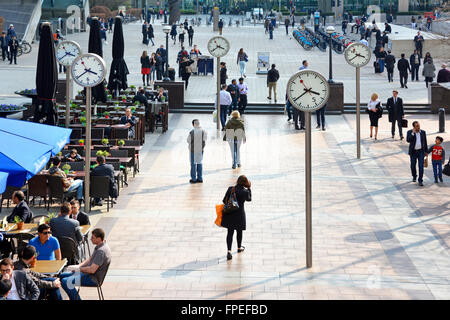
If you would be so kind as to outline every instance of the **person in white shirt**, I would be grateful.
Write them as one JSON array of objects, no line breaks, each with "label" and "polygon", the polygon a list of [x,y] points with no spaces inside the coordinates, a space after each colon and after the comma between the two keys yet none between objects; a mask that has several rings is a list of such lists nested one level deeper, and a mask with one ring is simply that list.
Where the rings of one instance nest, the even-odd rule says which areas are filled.
[{"label": "person in white shirt", "polygon": [[202,172],[202,163],[204,148],[206,143],[207,137],[207,132],[200,127],[200,123],[198,119],[194,119],[192,122],[193,128],[189,133],[187,138],[187,142],[189,146],[190,156],[191,172],[190,170],[191,178],[190,183],[203,183]]},{"label": "person in white shirt", "polygon": [[184,40],[184,36],[186,32],[184,28],[183,24],[179,24],[181,25],[179,26],[177,31],[179,36],[179,41],[181,45],[182,46],[183,46]]},{"label": "person in white shirt", "polygon": [[370,120],[370,138],[374,137],[373,136],[373,128],[375,128],[375,140],[377,140],[378,126],[378,121],[380,117],[381,106],[381,102],[378,98],[378,95],[375,93],[373,93],[369,102],[367,106],[368,111]]},{"label": "person in white shirt", "polygon": [[358,42],[365,44],[363,45],[369,46],[369,45],[368,41],[363,38],[364,39],[362,39]]},{"label": "person in white shirt", "polygon": [[[225,126],[227,118],[228,110],[228,109],[232,102],[232,98],[230,93],[227,90],[226,92],[227,86],[228,85],[224,84],[221,86],[220,97],[220,119],[222,127],[222,131],[225,131]],[[216,106],[217,104],[217,98],[216,100]]]},{"label": "person in white shirt", "polygon": [[34,282],[27,273],[23,270],[14,270],[14,266],[13,262],[10,258],[6,258],[0,261],[0,266],[1,280],[10,280],[12,285],[6,299],[9,300],[38,300],[40,293],[38,286]]},{"label": "person in white shirt", "polygon": [[240,77],[242,78],[239,78],[239,83],[237,84],[239,91],[239,101],[238,110],[242,116],[242,114],[244,114],[246,106],[247,106],[248,102],[247,97],[248,91],[248,87],[246,83],[244,83],[244,78]]}]

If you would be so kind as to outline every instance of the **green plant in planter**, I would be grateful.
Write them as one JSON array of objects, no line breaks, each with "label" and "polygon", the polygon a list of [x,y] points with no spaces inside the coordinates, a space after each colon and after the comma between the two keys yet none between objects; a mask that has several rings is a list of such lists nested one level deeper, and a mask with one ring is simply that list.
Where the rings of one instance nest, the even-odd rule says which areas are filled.
[{"label": "green plant in planter", "polygon": [[118,141],[118,146],[124,146],[125,145],[125,141],[122,139]]},{"label": "green plant in planter", "polygon": [[130,89],[133,89],[133,91],[136,87],[134,85],[130,85]]},{"label": "green plant in planter", "polygon": [[117,111],[120,111],[121,109],[121,107],[120,106],[116,106],[114,109]]},{"label": "green plant in planter", "polygon": [[99,150],[98,152],[97,150],[96,156],[102,156],[107,157],[111,154],[107,151],[105,150],[101,151],[103,150]]},{"label": "green plant in planter", "polygon": [[130,108],[130,109],[133,114],[136,110],[136,106],[134,106]]},{"label": "green plant in planter", "polygon": [[16,215],[14,218],[14,223],[17,223],[15,224],[22,222],[23,222],[21,218],[20,217]]},{"label": "green plant in planter", "polygon": [[72,103],[70,107],[73,109],[77,109],[78,105],[76,103]]},{"label": "green plant in planter", "polygon": [[134,105],[137,107],[141,105],[142,104],[138,101],[135,101]]},{"label": "green plant in planter", "polygon": [[107,95],[107,100],[112,100],[112,95],[110,94]]},{"label": "green plant in planter", "polygon": [[78,140],[79,145],[84,145],[85,141],[84,139],[79,139],[81,140]]},{"label": "green plant in planter", "polygon": [[122,100],[126,100],[126,95],[122,95]]},{"label": "green plant in planter", "polygon": [[56,156],[61,157],[62,156],[62,152],[59,152],[59,154],[58,152]]},{"label": "green plant in planter", "polygon": [[65,163],[62,167],[62,170],[67,174],[68,174],[70,169],[71,169],[71,166],[70,165],[66,163],[66,165]]},{"label": "green plant in planter", "polygon": [[52,212],[53,213],[49,213],[48,215],[49,216],[44,219],[44,220],[46,224],[49,224],[50,223],[50,219],[51,220],[58,217],[58,213]]},{"label": "green plant in planter", "polygon": [[119,101],[115,101],[114,103],[117,107],[119,105]]},{"label": "green plant in planter", "polygon": [[102,144],[106,146],[107,145],[109,145],[109,140],[107,138],[103,138],[101,141]]}]

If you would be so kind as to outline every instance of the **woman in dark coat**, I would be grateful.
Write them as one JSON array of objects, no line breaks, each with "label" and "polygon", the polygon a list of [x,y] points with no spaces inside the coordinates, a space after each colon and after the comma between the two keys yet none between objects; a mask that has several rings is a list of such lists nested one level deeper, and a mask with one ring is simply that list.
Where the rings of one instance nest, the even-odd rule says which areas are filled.
[{"label": "woman in dark coat", "polygon": [[140,59],[141,65],[141,72],[142,76],[143,86],[145,86],[145,80],[147,80],[147,86],[150,86],[149,81],[151,69],[151,64],[147,51],[143,51],[143,53]]},{"label": "woman in dark coat", "polygon": [[152,46],[154,46],[155,45],[153,40],[154,36],[154,30],[152,25],[150,23],[147,28],[147,35],[148,39],[152,42]]},{"label": "woman in dark coat", "polygon": [[172,27],[170,34],[172,40],[174,40],[174,44],[176,43],[177,27],[177,25],[175,24],[173,24]]},{"label": "woman in dark coat", "polygon": [[194,63],[194,60],[190,59],[186,57],[183,57],[183,59],[181,63],[180,64],[180,68],[182,80],[186,81],[185,82],[185,89],[187,89],[188,85],[189,77],[191,76],[191,72],[190,65]]},{"label": "woman in dark coat", "polygon": [[[228,250],[227,256],[227,260],[231,260],[232,258],[231,250],[234,231],[235,229],[237,231],[237,235],[238,253],[242,252],[246,249],[242,245],[242,231],[246,229],[246,219],[244,205],[245,201],[251,201],[251,183],[245,175],[241,175],[238,179],[235,187],[236,198],[239,205],[239,209],[234,212],[223,215],[222,220],[222,226],[228,229],[227,237],[226,241]],[[226,203],[232,191],[233,187],[229,187],[227,191],[223,200],[223,203]]]}]

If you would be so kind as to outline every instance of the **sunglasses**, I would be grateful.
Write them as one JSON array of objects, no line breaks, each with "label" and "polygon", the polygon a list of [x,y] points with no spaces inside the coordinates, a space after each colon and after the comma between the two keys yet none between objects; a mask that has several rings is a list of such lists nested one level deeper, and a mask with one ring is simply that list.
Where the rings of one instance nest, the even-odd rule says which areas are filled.
[{"label": "sunglasses", "polygon": [[50,231],[46,231],[48,232],[42,232],[43,235],[52,234],[52,232]]}]

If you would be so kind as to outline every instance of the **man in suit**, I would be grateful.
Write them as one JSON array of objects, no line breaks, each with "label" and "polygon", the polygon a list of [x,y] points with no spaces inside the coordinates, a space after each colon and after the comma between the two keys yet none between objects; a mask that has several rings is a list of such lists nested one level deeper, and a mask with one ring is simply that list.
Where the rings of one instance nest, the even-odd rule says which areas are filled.
[{"label": "man in suit", "polygon": [[38,286],[34,282],[31,278],[25,271],[21,270],[14,270],[14,265],[12,259],[8,258],[4,258],[0,263],[1,280],[10,280],[12,285],[12,286],[7,296],[6,300],[38,300],[40,293]]},{"label": "man in suit", "polygon": [[90,225],[90,220],[88,214],[82,211],[80,211],[80,205],[78,201],[74,199],[70,201],[71,208],[70,217],[73,219],[78,221],[80,225],[80,226],[85,225]]},{"label": "man in suit", "polygon": [[387,108],[389,113],[389,121],[392,122],[391,130],[393,140],[394,139],[395,133],[395,123],[397,122],[400,138],[402,140],[403,140],[402,127],[402,119],[404,118],[404,114],[403,103],[402,99],[398,97],[398,92],[397,90],[393,90],[393,96],[389,98],[388,99],[386,105]]},{"label": "man in suit", "polygon": [[125,125],[128,129],[128,137],[132,139],[133,138],[135,137],[135,132],[136,118],[131,114],[131,110],[130,108],[126,108],[126,115],[121,117],[120,122],[120,124]]},{"label": "man in suit", "polygon": [[16,206],[13,210],[10,216],[7,217],[8,224],[9,223],[13,223],[14,221],[15,216],[18,216],[23,222],[27,223],[31,222],[31,220],[33,216],[33,214],[24,199],[25,197],[23,192],[21,191],[15,191],[13,194],[12,199],[13,203],[17,205]]},{"label": "man in suit", "polygon": [[393,74],[396,60],[394,55],[391,54],[391,50],[388,50],[388,53],[385,59],[385,65],[387,70],[388,78],[388,82],[393,82]]},{"label": "man in suit", "polygon": [[61,207],[60,214],[57,218],[51,219],[49,224],[51,228],[53,236],[57,238],[64,237],[68,237],[74,240],[78,244],[82,243],[83,238],[83,234],[81,233],[80,224],[77,220],[70,219],[71,207],[70,203],[64,203]]},{"label": "man in suit", "polygon": [[147,30],[148,26],[147,21],[144,21],[144,24],[142,26],[142,32],[143,38],[142,43],[146,45],[148,45],[147,34]]},{"label": "man in suit", "polygon": [[416,182],[417,177],[416,164],[418,161],[419,171],[419,175],[418,182],[419,186],[423,186],[424,159],[428,154],[428,150],[426,136],[426,132],[420,129],[420,125],[418,121],[415,121],[412,123],[413,129],[407,132],[407,142],[410,144],[409,147],[410,163],[411,173],[413,177],[413,182]]},{"label": "man in suit", "polygon": [[414,52],[410,57],[411,75],[411,81],[414,81],[415,78],[417,82],[418,80],[419,82],[418,76],[419,68],[421,64],[421,60],[420,56],[417,51],[418,50],[414,50]]},{"label": "man in suit", "polygon": [[415,47],[417,51],[418,52],[420,57],[422,57],[422,52],[424,39],[419,30],[414,38]]},{"label": "man in suit", "polygon": [[134,97],[133,98],[132,102],[135,103],[136,101],[140,103],[140,105],[144,105],[145,107],[145,113],[146,119],[148,119],[149,111],[149,106],[148,101],[146,96],[145,91],[141,86],[140,88],[139,86],[138,91]]},{"label": "man in suit", "polygon": [[[167,60],[166,50],[162,44],[156,51],[157,56],[158,54],[159,53],[162,60],[162,66],[161,70],[163,74],[164,71],[164,65],[166,64]],[[158,80],[160,80],[159,77]]]},{"label": "man in suit", "polygon": [[402,88],[407,88],[408,71],[411,72],[410,64],[409,63],[407,59],[405,59],[405,55],[403,52],[401,55],[401,59],[398,61],[397,66],[400,76],[400,83]]},{"label": "man in suit", "polygon": [[[105,158],[102,156],[97,156],[96,163],[97,161],[97,165],[91,172],[91,176],[106,176],[110,178],[110,186],[109,193],[112,198],[117,198],[118,195],[117,186],[114,175],[114,170],[113,166],[109,164],[105,164]],[[101,199],[96,198],[94,202],[94,206],[96,205],[101,206],[103,205]]]},{"label": "man in suit", "polygon": [[230,106],[229,105],[228,115],[231,115],[231,112],[235,110],[237,110],[238,106],[239,98],[239,89],[237,85],[236,79],[232,79],[232,83],[227,86],[227,90],[230,94],[232,98],[232,102]]}]

